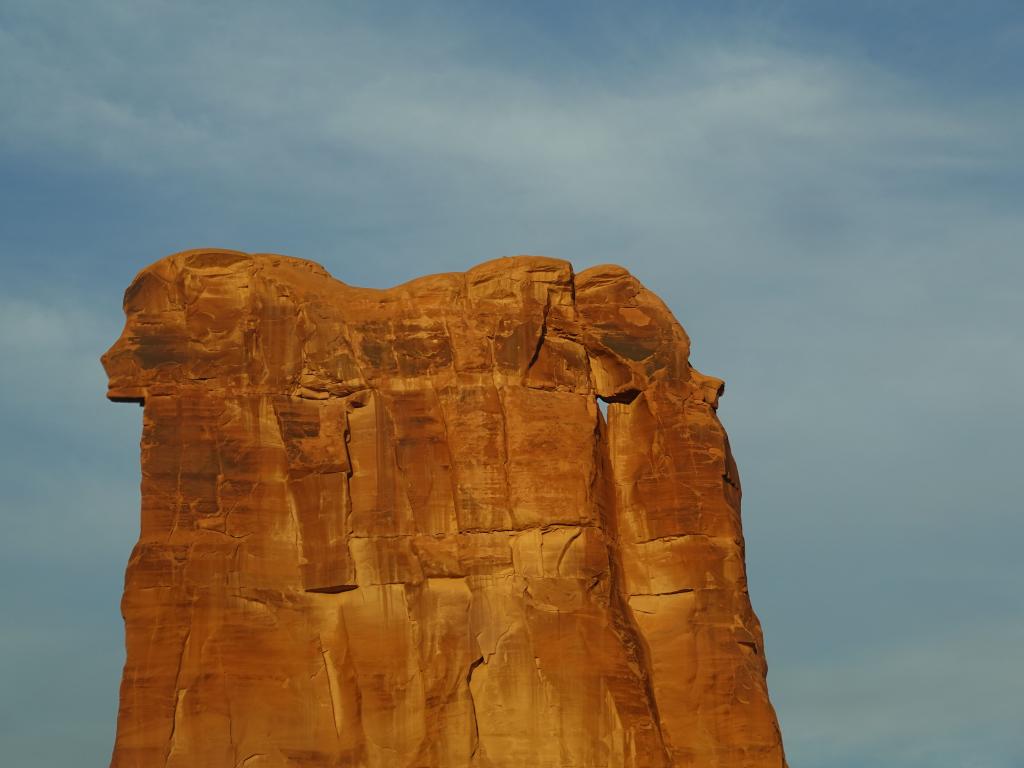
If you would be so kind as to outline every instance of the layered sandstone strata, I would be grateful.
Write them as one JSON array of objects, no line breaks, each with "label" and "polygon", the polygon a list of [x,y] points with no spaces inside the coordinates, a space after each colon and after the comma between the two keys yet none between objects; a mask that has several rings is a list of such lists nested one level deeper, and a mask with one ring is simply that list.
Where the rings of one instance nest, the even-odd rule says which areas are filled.
[{"label": "layered sandstone strata", "polygon": [[780,732],[766,691],[762,636],[746,592],[738,475],[715,409],[723,384],[688,365],[689,339],[663,303],[621,267],[601,266],[576,274],[565,261],[535,257],[503,258],[460,273],[429,276],[386,291],[345,286],[314,263],[283,256],[206,250],[175,254],[143,270],[125,294],[125,332],[103,359],[112,400],[143,402],[141,536],[128,564],[123,605],[128,644],[113,765],[122,768],[233,766],[510,767],[783,766]]}]

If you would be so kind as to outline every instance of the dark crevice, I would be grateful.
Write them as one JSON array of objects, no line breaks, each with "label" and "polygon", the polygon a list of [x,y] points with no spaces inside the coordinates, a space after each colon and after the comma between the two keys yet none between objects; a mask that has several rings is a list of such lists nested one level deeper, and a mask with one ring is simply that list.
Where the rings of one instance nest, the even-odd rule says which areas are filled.
[{"label": "dark crevice", "polygon": [[141,406],[144,406],[145,401],[144,397],[119,396],[109,395],[108,400],[115,403],[136,403]]},{"label": "dark crevice", "polygon": [[318,587],[308,588],[305,591],[309,593],[328,594],[335,594],[354,590],[359,585],[351,584],[341,584],[339,585],[334,585]]},{"label": "dark crevice", "polygon": [[628,597],[652,597],[669,596],[681,594],[692,593],[695,591],[693,588],[685,587],[669,591],[660,592],[638,593],[631,593]]},{"label": "dark crevice", "polygon": [[608,395],[598,395],[598,399],[606,403],[630,404],[641,394],[641,390],[633,388],[625,390]]},{"label": "dark crevice", "polygon": [[542,348],[547,334],[547,322],[550,309],[550,298],[544,308],[540,330],[536,344],[530,360],[527,366],[527,372],[533,367],[539,357]]},{"label": "dark crevice", "polygon": [[484,658],[481,656],[471,662],[467,673],[466,680],[472,719],[472,737],[470,758],[475,757],[479,747],[479,727],[475,702],[472,691],[472,679],[474,671],[482,664],[486,663]]}]

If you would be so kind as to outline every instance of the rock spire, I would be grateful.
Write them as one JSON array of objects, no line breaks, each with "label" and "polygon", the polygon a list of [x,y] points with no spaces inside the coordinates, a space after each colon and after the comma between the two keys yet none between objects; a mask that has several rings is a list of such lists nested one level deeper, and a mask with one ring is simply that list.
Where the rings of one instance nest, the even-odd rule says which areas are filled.
[{"label": "rock spire", "polygon": [[143,403],[141,535],[128,564],[123,601],[127,646],[113,763],[117,768],[306,766],[378,768],[784,767],[779,727],[767,694],[762,635],[747,594],[737,469],[715,410],[724,384],[689,366],[689,338],[664,304],[623,268],[602,265],[576,274],[566,261],[537,257],[502,258],[461,273],[434,275],[383,291],[347,286],[315,263],[277,255],[199,249],[170,256],[143,270],[125,293],[125,332],[104,357],[111,400]]}]

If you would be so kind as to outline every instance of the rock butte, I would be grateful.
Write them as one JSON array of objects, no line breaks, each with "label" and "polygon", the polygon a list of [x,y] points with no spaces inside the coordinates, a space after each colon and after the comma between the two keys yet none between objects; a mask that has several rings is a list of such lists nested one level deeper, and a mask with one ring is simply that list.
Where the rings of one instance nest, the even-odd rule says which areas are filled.
[{"label": "rock butte", "polygon": [[347,286],[315,263],[277,255],[199,249],[170,256],[143,270],[125,293],[125,332],[104,357],[111,400],[143,402],[141,535],[128,564],[123,602],[127,644],[113,767],[512,766],[785,766],[780,732],[766,689],[762,634],[747,593],[737,471],[715,409],[723,384],[688,365],[689,339],[663,303],[620,266],[599,266],[575,275],[568,262],[540,257],[501,258],[460,273],[430,276],[384,291]]}]

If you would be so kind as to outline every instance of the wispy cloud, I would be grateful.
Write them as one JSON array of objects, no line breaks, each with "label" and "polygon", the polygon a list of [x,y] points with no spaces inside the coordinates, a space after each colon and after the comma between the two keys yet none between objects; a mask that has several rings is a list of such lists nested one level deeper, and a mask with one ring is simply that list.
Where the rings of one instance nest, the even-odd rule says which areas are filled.
[{"label": "wispy cloud", "polygon": [[921,87],[862,61],[853,62],[787,50],[768,44],[705,42],[657,52],[625,82],[603,83],[599,72],[570,84],[528,72],[493,71],[460,53],[462,40],[472,32],[455,23],[441,28],[406,27],[398,35],[355,14],[329,25],[321,13],[304,16],[256,2],[251,13],[218,13],[182,7],[110,3],[97,8],[71,4],[64,14],[27,14],[4,29],[4,139],[10,146],[75,152],[84,159],[139,172],[180,170],[242,179],[283,173],[313,182],[311,196],[345,184],[332,160],[348,158],[358,165],[382,161],[428,176],[458,194],[458,177],[467,173],[578,211],[641,214],[643,225],[665,224],[667,204],[713,209],[725,192],[763,191],[763,183],[813,183],[858,192],[869,178],[886,173],[993,169],[1005,162],[1021,119],[1015,106],[986,104],[979,114],[954,103],[936,103]]}]

